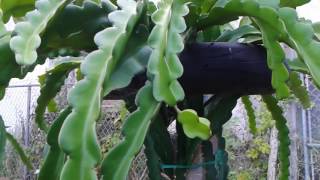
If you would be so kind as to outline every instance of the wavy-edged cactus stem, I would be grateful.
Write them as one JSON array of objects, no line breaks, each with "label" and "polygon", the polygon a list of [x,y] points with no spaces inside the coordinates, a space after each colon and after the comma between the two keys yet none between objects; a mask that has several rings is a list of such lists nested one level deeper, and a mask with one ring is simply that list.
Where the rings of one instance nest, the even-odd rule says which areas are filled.
[{"label": "wavy-edged cactus stem", "polygon": [[272,86],[275,90],[278,99],[288,98],[290,92],[288,87],[286,83],[289,78],[289,73],[285,65],[284,66],[285,55],[284,51],[278,41],[279,37],[278,38],[278,33],[272,29],[268,26],[265,25],[263,21],[256,19],[256,22],[259,26],[262,33],[263,42],[265,47],[266,47],[267,53],[267,58],[268,66],[272,71],[272,78],[271,82]]},{"label": "wavy-edged cactus stem", "polygon": [[250,131],[252,134],[256,134],[257,130],[256,125],[256,117],[254,113],[253,105],[249,97],[250,96],[243,96],[242,98],[241,96],[242,103],[243,103],[247,113],[249,127]]},{"label": "wavy-edged cactus stem", "polygon": [[36,50],[40,46],[41,42],[40,34],[46,27],[49,22],[59,9],[64,7],[67,3],[72,0],[38,0],[35,4],[36,9],[26,14],[26,21],[17,23],[15,29],[17,36],[15,36],[11,39],[10,44],[11,49],[13,49],[15,53],[16,63],[23,65],[28,65],[32,64],[36,61],[38,56]]},{"label": "wavy-edged cactus stem", "polygon": [[89,54],[81,65],[81,71],[84,76],[82,80],[77,83],[73,90],[69,93],[68,100],[73,108],[72,112],[67,118],[62,127],[59,137],[59,143],[63,151],[69,156],[63,168],[61,175],[61,179],[66,179],[89,180],[97,179],[95,168],[101,159],[101,154],[99,145],[96,134],[95,125],[100,113],[101,102],[103,95],[103,87],[106,77],[110,75],[112,69],[116,64],[132,32],[134,25],[137,23],[143,3],[137,3],[132,0],[119,0],[118,5],[123,9],[111,12],[108,19],[113,23],[113,27],[108,28],[98,33],[95,37],[95,43],[98,45],[99,49]]},{"label": "wavy-edged cactus stem", "polygon": [[[317,70],[320,68],[320,61],[317,60],[320,58],[319,50],[320,52],[320,43],[313,39],[314,35],[314,31],[311,23],[302,20],[298,20],[296,11],[294,9],[286,7],[277,9],[257,1],[245,0],[219,0],[211,10],[208,16],[200,20],[197,25],[197,28],[202,29],[205,27],[216,24],[223,24],[232,20],[237,19],[238,16],[249,16],[254,18],[261,25],[268,28],[266,33],[277,34],[277,41],[281,41],[286,43],[296,50],[307,66],[316,84],[320,84],[320,71]],[[283,74],[283,69],[275,74]],[[263,31],[263,26],[261,30]]]},{"label": "wavy-edged cactus stem", "polygon": [[278,41],[282,39],[286,39],[287,35],[285,28],[282,21],[279,17],[277,10],[270,6],[268,6],[258,2],[249,0],[219,0],[211,10],[207,18],[199,21],[199,29],[210,24],[222,24],[234,19],[237,19],[238,16],[249,16],[254,18],[258,25],[262,33],[263,39],[264,44],[267,49],[268,57],[268,65],[272,72],[272,86],[276,91],[278,99],[285,98],[289,96],[289,90],[285,82],[289,79],[289,74],[286,68],[283,63],[285,59],[285,55]]},{"label": "wavy-edged cactus stem", "polygon": [[147,135],[145,139],[144,145],[145,147],[144,152],[147,158],[147,162],[146,162],[148,169],[148,176],[150,180],[161,180],[161,175],[160,162],[160,158],[155,148],[155,143],[151,137],[149,136],[151,135]]},{"label": "wavy-edged cactus stem", "polygon": [[295,8],[295,7],[303,5],[311,1],[309,0],[280,0],[280,6],[285,7],[291,7]]},{"label": "wavy-edged cactus stem", "polygon": [[302,81],[301,81],[298,73],[294,72],[290,72],[290,78],[288,84],[289,87],[294,95],[298,98],[301,103],[304,109],[305,108],[310,108],[311,106],[311,101],[307,90],[305,86],[302,85]]},{"label": "wavy-edged cactus stem", "polygon": [[289,130],[286,124],[286,120],[284,116],[282,114],[283,112],[281,108],[277,104],[278,101],[271,95],[265,95],[261,97],[263,98],[263,100],[266,104],[268,109],[271,113],[272,116],[275,121],[275,124],[278,131],[278,139],[280,143],[279,146],[279,152],[280,168],[279,170],[280,174],[279,179],[282,180],[288,180],[289,178],[289,169],[290,161],[289,163],[290,149],[289,147],[290,145]]},{"label": "wavy-edged cactus stem", "polygon": [[277,32],[279,37],[283,38],[287,36],[285,28],[283,23],[279,17],[277,10],[271,6],[269,6],[260,2],[249,0],[218,0],[214,6],[210,10],[208,15],[199,20],[196,25],[198,29],[204,29],[205,27],[209,27],[213,25],[217,25],[224,24],[228,22],[236,19],[240,16],[247,16],[256,18],[263,21],[266,25]]},{"label": "wavy-edged cactus stem", "polygon": [[11,16],[16,18],[24,16],[26,12],[30,11],[30,10],[34,9],[35,1],[36,0],[1,0],[0,3],[0,8],[3,10],[4,14],[3,18],[4,22],[8,22]]},{"label": "wavy-edged cactus stem", "polygon": [[65,154],[64,153],[59,146],[58,141],[58,136],[63,123],[66,118],[71,112],[72,108],[71,107],[67,107],[66,109],[62,111],[58,118],[55,120],[50,129],[48,133],[47,139],[47,143],[50,147],[48,155],[47,155],[43,165],[40,170],[39,176],[38,179],[41,180],[58,180],[60,176],[60,173],[64,163]]},{"label": "wavy-edged cactus stem", "polygon": [[[9,43],[10,39],[10,35],[7,35],[0,38],[0,52],[1,56],[0,61],[0,70],[1,68],[0,75],[0,99],[2,99],[3,98],[5,93],[5,89],[8,85],[11,78],[18,78],[22,79],[26,74],[34,69],[35,65],[30,66],[23,68],[19,65],[16,63],[15,59],[14,54],[10,48]],[[41,57],[40,56],[36,62],[40,64],[44,63],[45,58]]]},{"label": "wavy-edged cactus stem", "polygon": [[40,93],[40,95],[37,100],[37,106],[35,110],[36,115],[35,117],[35,121],[40,129],[46,132],[48,131],[48,128],[43,116],[45,112],[46,108],[60,90],[64,83],[70,71],[76,68],[80,65],[80,61],[68,61],[58,65],[53,69],[49,71],[41,77],[45,78],[44,83],[41,88]]},{"label": "wavy-edged cactus stem", "polygon": [[174,106],[179,101],[183,100],[184,96],[184,92],[181,86],[177,80],[183,73],[183,68],[176,53],[181,52],[184,47],[184,43],[180,33],[184,32],[186,28],[185,21],[183,17],[188,14],[188,6],[181,0],[165,0],[160,2],[158,10],[153,13],[152,20],[155,24],[148,41],[153,50],[149,60],[148,69],[149,77],[153,83],[153,94],[158,101],[164,101],[169,105]]},{"label": "wavy-edged cactus stem", "polygon": [[98,4],[94,2],[90,1],[84,1],[82,5],[80,6],[73,4],[74,3],[69,4],[58,14],[52,20],[41,35],[41,44],[40,49],[50,50],[55,52],[49,54],[54,57],[59,54],[56,49],[64,48],[77,51],[78,50],[83,50],[89,52],[93,51],[97,48],[93,40],[95,34],[104,29],[112,25],[108,18],[108,14],[117,9],[117,7],[109,1],[107,0]]},{"label": "wavy-edged cactus stem", "polygon": [[136,155],[142,147],[144,140],[149,128],[151,121],[157,113],[160,107],[160,103],[155,100],[152,94],[152,87],[149,82],[138,93],[136,98],[136,102],[138,109],[129,116],[126,120],[122,130],[124,137],[123,141],[112,149],[107,155],[103,162],[102,167],[103,180],[126,180],[127,176],[131,163]]},{"label": "wavy-edged cactus stem", "polygon": [[311,74],[317,85],[320,86],[320,70],[319,72],[320,64],[320,42],[314,39],[314,31],[311,23],[301,20],[300,22],[298,19],[297,14],[294,9],[290,8],[280,8],[279,11],[279,15],[283,22],[286,28],[288,33],[288,37],[286,41],[290,46],[296,50],[299,56],[305,63],[310,71]]},{"label": "wavy-edged cactus stem", "polygon": [[178,110],[178,114],[177,118],[178,122],[182,124],[183,130],[186,136],[190,138],[195,138],[197,137],[203,140],[207,140],[211,137],[212,133],[210,127],[210,122],[208,119],[201,117],[198,116],[197,112],[191,109],[186,109],[182,111]]},{"label": "wavy-edged cactus stem", "polygon": [[222,136],[222,128],[225,123],[232,117],[232,111],[235,107],[240,96],[238,95],[215,95],[217,96],[212,98],[214,98],[205,108],[205,117],[210,120],[211,124],[211,130],[214,134],[218,136]]}]

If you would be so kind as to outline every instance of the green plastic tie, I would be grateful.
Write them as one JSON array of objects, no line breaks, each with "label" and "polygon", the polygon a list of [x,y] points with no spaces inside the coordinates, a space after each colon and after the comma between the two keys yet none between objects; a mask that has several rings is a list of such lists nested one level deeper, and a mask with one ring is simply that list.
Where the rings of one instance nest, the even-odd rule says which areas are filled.
[{"label": "green plastic tie", "polygon": [[167,164],[160,164],[160,168],[163,169],[194,169],[205,166],[214,165],[215,163],[215,161],[210,161],[206,162],[197,164],[187,165],[177,165],[171,164],[173,165]]}]

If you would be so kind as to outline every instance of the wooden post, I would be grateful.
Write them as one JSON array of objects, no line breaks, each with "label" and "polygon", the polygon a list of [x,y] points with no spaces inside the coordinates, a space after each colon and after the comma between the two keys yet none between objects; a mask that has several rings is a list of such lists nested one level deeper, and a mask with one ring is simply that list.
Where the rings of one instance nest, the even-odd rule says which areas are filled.
[{"label": "wooden post", "polygon": [[270,148],[271,150],[269,155],[268,166],[268,170],[267,179],[270,180],[277,180],[277,161],[278,155],[277,157],[278,149],[278,142],[277,133],[278,133],[275,127],[273,127],[270,134]]}]

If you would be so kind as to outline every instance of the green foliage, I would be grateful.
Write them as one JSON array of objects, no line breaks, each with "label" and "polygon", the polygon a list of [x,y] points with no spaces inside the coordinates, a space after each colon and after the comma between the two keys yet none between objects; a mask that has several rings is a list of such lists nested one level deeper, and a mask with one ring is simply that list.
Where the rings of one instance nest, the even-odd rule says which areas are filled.
[{"label": "green foliage", "polygon": [[[103,179],[107,180],[125,180],[130,167],[131,163],[135,156],[139,151],[142,146],[150,124],[152,119],[155,115],[159,109],[160,105],[154,98],[152,95],[152,87],[149,82],[145,87],[141,89],[137,95],[136,102],[138,109],[134,112],[127,118],[122,131],[124,136],[125,136],[124,140],[109,152],[106,157],[103,161],[102,168]],[[117,162],[116,164],[109,162]]]},{"label": "green foliage", "polygon": [[215,41],[218,37],[222,36],[220,27],[218,26],[213,26],[208,28],[207,28],[199,32],[198,33],[197,37],[197,41],[202,42],[208,42]]},{"label": "green foliage", "polygon": [[305,63],[298,58],[291,60],[287,61],[287,62],[289,66],[292,71],[300,72],[306,74],[310,74],[309,70]]},{"label": "green foliage", "polygon": [[11,144],[13,148],[18,154],[21,160],[26,166],[29,170],[32,170],[33,168],[31,161],[29,159],[23,149],[19,143],[14,137],[14,136],[7,132],[6,133],[6,138],[10,144]]},{"label": "green foliage", "polygon": [[241,98],[243,105],[244,103],[244,106],[246,110],[248,119],[249,127],[250,130],[252,134],[256,134],[257,129],[256,126],[256,118],[254,112],[254,110],[252,106],[253,106],[251,100],[250,102],[249,96],[244,96]]},{"label": "green foliage", "polygon": [[211,122],[211,131],[216,135],[218,142],[218,147],[216,152],[215,153],[215,160],[216,178],[219,179],[227,179],[228,171],[229,173],[228,158],[228,154],[225,150],[225,140],[222,136],[223,129],[223,125],[230,119],[232,115],[232,111],[236,105],[239,97],[238,95],[216,95],[210,103],[206,106],[205,113],[205,117],[207,117]]},{"label": "green foliage", "polygon": [[[145,151],[148,161],[147,163],[149,172],[149,178],[151,179],[160,177],[158,173],[160,169],[160,167],[159,163],[168,164],[174,164],[174,149],[173,144],[172,144],[170,135],[167,129],[168,128],[166,122],[169,118],[169,116],[166,111],[164,107],[165,106],[162,106],[157,116],[153,119],[149,129],[150,129],[147,136],[145,140]],[[173,175],[173,170],[171,169],[164,169],[163,171],[167,176],[172,177]],[[153,157],[152,160],[149,161],[149,155]],[[153,161],[157,159],[157,162]],[[155,168],[152,170],[151,172],[151,168]],[[158,164],[158,166],[155,165]]]},{"label": "green foliage", "polygon": [[28,21],[17,23],[14,31],[18,34],[10,40],[10,46],[15,52],[15,56],[17,64],[26,65],[30,65],[34,63],[37,59],[37,54],[36,50],[40,45],[41,42],[40,33],[42,33],[46,26],[58,10],[64,6],[65,6],[68,0],[40,0],[35,3],[36,10],[35,10],[26,14],[27,20]]},{"label": "green foliage", "polygon": [[240,26],[238,29],[232,30],[227,30],[220,35],[216,40],[217,41],[235,42],[241,38],[246,36],[253,35],[260,35],[261,33],[254,27],[250,25],[242,25],[244,26]]},{"label": "green foliage", "polygon": [[243,134],[245,136],[246,132],[240,133],[242,132],[234,131],[238,129],[236,126],[244,120],[238,118],[237,116],[232,118],[224,127],[224,135],[226,139],[226,149],[229,155],[229,159],[230,171],[228,178],[231,180],[235,180],[243,178],[248,179],[257,179],[261,180],[266,179],[268,170],[268,162],[270,146],[269,144],[270,138],[270,132],[274,126],[274,122],[270,113],[267,109],[265,104],[260,102],[260,100],[257,96],[253,96],[254,101],[255,99],[255,104],[254,108],[256,117],[257,131],[255,135],[247,138],[243,138]]},{"label": "green foliage", "polygon": [[107,27],[111,26],[111,23],[108,17],[108,14],[116,9],[115,5],[108,1],[103,2],[99,5],[91,1],[85,1],[81,6],[69,4],[59,13],[53,18],[45,29],[42,36],[41,48],[52,52],[57,55],[60,52],[55,52],[52,50],[66,48],[72,50],[84,50],[88,51],[96,49],[96,45],[93,40],[96,33],[102,30]]},{"label": "green foliage", "polygon": [[261,21],[257,20],[257,24],[258,24],[261,30],[263,39],[264,46],[265,46],[267,50],[267,54],[268,66],[272,71],[272,80],[271,82],[273,87],[276,91],[277,97],[280,99],[285,98],[289,96],[289,89],[285,83],[288,79],[289,78],[289,74],[284,64],[283,63],[285,59],[285,54],[280,44],[277,40],[279,38],[279,34],[270,27],[266,26],[263,21]]},{"label": "green foliage", "polygon": [[58,118],[55,120],[50,129],[47,136],[47,142],[50,147],[49,151],[47,155],[43,165],[42,165],[38,179],[41,180],[59,180],[60,178],[60,173],[64,163],[65,158],[65,154],[64,153],[59,146],[58,142],[58,138],[60,130],[66,117],[70,114],[72,109],[71,107],[67,107],[66,109],[62,111]]},{"label": "green foliage", "polygon": [[3,14],[3,19],[6,23],[10,18],[11,16],[16,18],[21,17],[23,17],[26,13],[27,12],[33,9],[34,9],[35,0],[1,0],[0,5],[1,10],[2,8]]},{"label": "green foliage", "polygon": [[155,149],[155,145],[151,137],[149,136],[147,136],[145,140],[145,153],[147,158],[147,162],[149,177],[152,180],[161,180],[161,172],[159,166],[160,168],[159,158],[157,153]]},{"label": "green foliage", "polygon": [[35,110],[36,115],[35,117],[35,121],[38,125],[38,127],[46,132],[47,132],[48,128],[43,116],[44,116],[45,111],[47,106],[49,107],[50,103],[54,103],[53,99],[57,94],[60,90],[61,88],[64,84],[64,82],[68,75],[70,71],[79,66],[80,62],[81,61],[65,61],[67,62],[63,62],[56,66],[45,74],[38,78],[40,79],[44,79],[43,85],[41,86],[40,95],[37,100],[38,105]]},{"label": "green foliage", "polygon": [[315,35],[318,39],[319,41],[320,39],[320,22],[317,22],[312,25],[312,26],[314,30],[315,34]]},{"label": "green foliage", "polygon": [[[187,169],[163,170],[159,168],[160,163],[173,163],[190,164],[196,148],[202,141],[211,137],[211,131],[218,139],[218,149],[215,155],[215,166],[207,168],[207,178],[226,179],[229,168],[227,163],[228,155],[225,149],[225,140],[222,136],[223,126],[229,119],[240,95],[221,94],[215,95],[207,103],[203,102],[203,93],[194,97],[186,95],[178,80],[183,75],[183,68],[178,57],[186,44],[194,41],[207,42],[217,41],[255,43],[261,44],[267,49],[267,63],[272,72],[272,86],[275,90],[277,98],[286,98],[292,93],[298,97],[304,107],[310,107],[310,101],[296,72],[310,74],[319,87],[320,81],[320,59],[319,25],[298,18],[294,8],[310,1],[308,0],[192,0],[188,2],[184,0],[162,0],[155,4],[147,0],[119,0],[115,6],[115,1],[102,0],[1,0],[0,5],[0,15],[4,22],[0,21],[0,98],[2,99],[9,82],[12,78],[22,78],[37,65],[43,63],[45,59],[50,58],[74,56],[85,61],[65,61],[46,73],[36,108],[36,121],[40,129],[47,131],[48,127],[43,118],[44,111],[54,106],[52,99],[56,96],[70,71],[77,69],[78,82],[69,94],[68,101],[70,107],[63,111],[51,127],[47,139],[50,151],[40,172],[40,179],[98,179],[100,172],[104,179],[112,179],[119,180],[126,179],[133,158],[145,142],[150,178],[160,178],[160,172],[171,178],[183,179]],[[95,126],[101,110],[101,103],[111,92],[128,86],[136,74],[147,73],[147,83],[138,93],[136,101],[137,109],[126,119],[123,129],[124,140],[120,141],[120,134],[112,134],[112,144],[117,143],[116,147],[107,153],[102,162],[103,151],[99,147]],[[277,105],[277,100],[269,95],[263,97],[276,122],[276,126],[279,131],[281,180],[288,178],[288,130],[281,110]],[[247,155],[255,160],[260,156],[268,154],[269,149],[262,134],[273,125],[269,120],[262,121],[256,128],[254,107],[247,96],[242,98],[247,110],[251,132],[256,133]],[[299,59],[289,62],[289,68],[295,72],[289,72],[284,64],[285,54],[279,43],[285,43],[297,52]],[[181,124],[177,124],[177,148],[173,147],[167,127],[176,118]],[[24,162],[31,168],[30,164],[22,149],[9,133],[6,138],[14,145]],[[17,23],[13,33],[7,31],[4,24],[12,16]],[[213,159],[212,148],[207,144],[203,149],[205,159]],[[229,22],[236,19],[243,15],[239,28],[233,28]],[[184,111],[169,113],[180,101]],[[0,144],[4,143],[1,132],[5,132],[1,123]],[[135,107],[129,97],[127,102]],[[264,168],[264,163],[256,165]],[[161,105],[161,114],[157,115]],[[265,119],[272,118],[266,115]]]},{"label": "green foliage", "polygon": [[291,72],[290,74],[290,78],[288,84],[290,88],[291,89],[293,94],[299,99],[301,103],[304,108],[310,108],[311,106],[311,101],[307,91],[306,87],[303,86],[299,76],[296,72]]},{"label": "green foliage", "polygon": [[247,157],[252,159],[256,159],[258,158],[260,154],[269,154],[270,150],[270,147],[268,143],[266,143],[264,139],[260,138],[256,138],[253,140],[253,144],[250,148],[246,153]]},{"label": "green foliage", "polygon": [[290,165],[289,159],[290,151],[289,144],[290,146],[289,130],[286,124],[286,120],[284,116],[282,114],[282,109],[277,104],[277,100],[271,95],[264,95],[262,97],[272,115],[273,119],[275,120],[275,124],[278,131],[278,139],[280,143],[279,146],[279,151],[280,169],[279,173],[280,171],[279,179],[281,180],[288,179],[289,177],[289,163]]},{"label": "green foliage", "polygon": [[1,19],[3,17],[3,13],[0,8],[0,38],[1,37],[2,37],[7,34],[9,33],[6,28],[5,25],[5,24]]},{"label": "green foliage", "polygon": [[[18,65],[15,61],[14,54],[10,48],[9,43],[10,39],[10,35],[5,35],[0,38],[0,55],[1,53],[0,66],[1,69],[0,74],[0,99],[2,99],[3,98],[5,89],[8,85],[11,78],[23,78],[26,74],[34,69],[34,66],[22,67]],[[42,64],[44,60],[42,57],[37,60],[37,63]]]},{"label": "green foliage", "polygon": [[239,97],[238,95],[217,95],[212,102],[207,105],[205,109],[205,117],[210,120],[211,124],[211,131],[215,134],[219,136],[223,135],[222,134],[222,126],[230,119],[232,115],[232,111],[236,105]]},{"label": "green foliage", "polygon": [[272,84],[276,91],[278,99],[288,97],[289,91],[285,83],[288,79],[289,75],[285,67],[282,63],[285,57],[283,51],[279,45],[279,41],[285,42],[295,49],[304,61],[309,69],[312,76],[316,83],[320,82],[320,77],[319,72],[315,69],[319,69],[320,65],[317,60],[319,58],[317,53],[320,49],[319,42],[313,41],[314,32],[310,23],[298,20],[295,10],[287,7],[277,9],[262,5],[255,1],[243,0],[219,0],[210,11],[208,16],[200,20],[197,26],[201,28],[215,24],[222,24],[235,19],[239,16],[249,16],[254,18],[262,33],[264,44],[268,51],[268,65],[273,71]]},{"label": "green foliage", "polygon": [[[176,131],[177,136],[176,143],[177,141],[176,150],[176,164],[186,165],[190,165],[192,164],[193,156],[197,149],[197,146],[201,143],[201,139],[197,138],[193,139],[188,138],[184,133],[182,125],[176,121]],[[203,101],[203,95],[190,95],[192,96],[187,96],[184,102],[180,105],[182,109],[192,109],[196,110],[199,115],[202,116],[204,115],[203,110],[204,106]],[[185,174],[186,174],[188,169],[180,168],[174,171],[175,175],[177,179],[181,179],[185,178]],[[176,114],[170,116],[170,113],[169,116],[168,120],[172,119],[176,119]]]},{"label": "green foliage", "polygon": [[0,117],[0,167],[5,153],[6,137],[6,128],[3,120],[1,116]]},{"label": "green foliage", "polygon": [[177,118],[178,122],[182,124],[183,130],[187,137],[192,138],[193,138],[197,137],[203,140],[206,140],[210,138],[211,134],[210,125],[210,121],[205,118],[201,117],[198,116],[197,112],[191,109],[186,109],[182,111],[178,111],[178,116]]},{"label": "green foliage", "polygon": [[184,92],[181,86],[177,80],[183,73],[183,67],[178,58],[177,54],[182,51],[184,47],[183,40],[180,34],[185,31],[186,27],[183,17],[188,13],[188,6],[181,0],[166,0],[159,3],[159,8],[152,16],[152,21],[156,24],[150,34],[148,41],[153,50],[149,60],[148,69],[148,73],[150,74],[153,84],[153,94],[158,101],[163,101],[172,106],[173,106],[179,101],[183,100],[184,96]]},{"label": "green foliage", "polygon": [[320,58],[319,52],[320,50],[320,42],[313,39],[314,33],[311,22],[299,21],[295,10],[290,8],[281,8],[279,11],[279,16],[283,21],[288,32],[288,38],[287,40],[290,46],[294,48],[307,66],[316,84],[319,85],[320,83],[320,71],[319,73],[320,62],[316,59]]},{"label": "green foliage", "polygon": [[311,1],[309,0],[280,0],[280,5],[283,7],[291,7],[295,8],[295,7],[303,5]]},{"label": "green foliage", "polygon": [[104,85],[104,95],[109,94],[112,90],[117,89],[123,88],[129,85],[132,79],[135,75],[144,71],[147,64],[151,52],[150,48],[146,46],[147,37],[147,31],[144,25],[139,24],[136,28],[129,40],[126,46],[127,50],[126,55],[120,58],[116,66],[112,69],[110,69],[110,76],[106,77]]},{"label": "green foliage", "polygon": [[242,171],[244,172],[240,172],[237,176],[236,179],[239,180],[252,180],[255,179],[251,176],[250,176],[249,172],[245,171]]},{"label": "green foliage", "polygon": [[59,138],[59,142],[62,149],[69,157],[64,166],[61,176],[61,178],[70,179],[94,179],[98,178],[94,169],[97,165],[101,158],[100,148],[97,139],[95,129],[96,120],[99,116],[104,85],[106,77],[110,76],[111,71],[117,63],[126,44],[143,10],[143,4],[128,0],[118,1],[118,5],[123,9],[112,12],[109,16],[109,18],[113,23],[113,27],[108,28],[98,33],[95,37],[95,42],[100,49],[89,54],[81,65],[81,71],[85,78],[81,80],[70,93],[68,100],[74,110],[67,118],[61,130]]}]

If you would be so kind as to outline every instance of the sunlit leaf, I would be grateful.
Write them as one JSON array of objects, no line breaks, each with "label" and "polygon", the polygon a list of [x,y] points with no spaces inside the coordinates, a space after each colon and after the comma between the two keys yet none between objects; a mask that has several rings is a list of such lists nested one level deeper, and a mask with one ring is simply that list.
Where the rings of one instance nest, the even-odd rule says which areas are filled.
[{"label": "sunlit leaf", "polygon": [[208,140],[211,135],[212,134],[210,128],[210,121],[205,118],[201,117],[198,116],[196,111],[195,111],[191,109],[186,109],[182,111],[180,111],[178,112],[178,116],[177,118],[178,122],[182,124],[183,130],[187,137],[188,136],[190,138],[195,138],[197,137],[203,140]]}]

